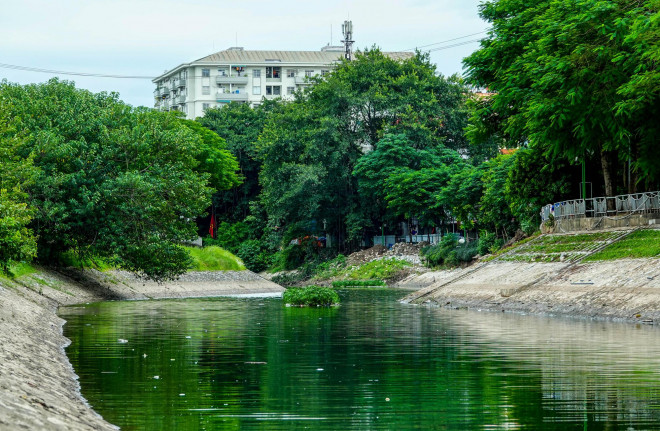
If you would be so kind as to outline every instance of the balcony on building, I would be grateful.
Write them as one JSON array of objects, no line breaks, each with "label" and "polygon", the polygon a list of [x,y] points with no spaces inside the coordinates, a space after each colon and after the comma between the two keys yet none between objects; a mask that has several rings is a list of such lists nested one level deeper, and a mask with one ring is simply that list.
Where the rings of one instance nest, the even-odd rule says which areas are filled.
[{"label": "balcony on building", "polygon": [[182,78],[178,80],[178,86],[181,88],[186,87],[186,79]]},{"label": "balcony on building", "polygon": [[176,90],[178,87],[178,79],[172,79],[170,83],[170,86],[171,90]]},{"label": "balcony on building", "polygon": [[295,76],[294,81],[295,84],[298,85],[311,85],[311,82],[309,82],[309,78],[305,76]]},{"label": "balcony on building", "polygon": [[248,82],[248,77],[246,76],[239,76],[219,75],[217,76],[216,77],[216,84],[220,85],[225,84],[235,84],[246,85]]},{"label": "balcony on building", "polygon": [[248,93],[244,90],[235,90],[231,92],[217,92],[216,97],[217,102],[224,102],[226,103],[234,101],[242,101],[246,102],[248,99]]},{"label": "balcony on building", "polygon": [[184,94],[180,94],[177,98],[177,102],[181,104],[185,103],[186,97],[186,95]]},{"label": "balcony on building", "polygon": [[169,88],[165,87],[162,87],[160,92],[161,96],[167,96],[171,93],[170,92]]}]

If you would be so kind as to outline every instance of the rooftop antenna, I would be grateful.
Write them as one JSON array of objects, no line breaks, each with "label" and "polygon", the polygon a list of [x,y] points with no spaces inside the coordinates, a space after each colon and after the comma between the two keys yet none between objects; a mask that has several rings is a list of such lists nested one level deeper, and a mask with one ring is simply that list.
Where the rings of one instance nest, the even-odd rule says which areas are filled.
[{"label": "rooftop antenna", "polygon": [[345,59],[351,62],[352,58],[352,44],[355,42],[352,39],[353,29],[352,25],[352,21],[348,20],[343,22],[342,28],[342,32],[345,40],[340,41],[344,43],[345,51]]}]

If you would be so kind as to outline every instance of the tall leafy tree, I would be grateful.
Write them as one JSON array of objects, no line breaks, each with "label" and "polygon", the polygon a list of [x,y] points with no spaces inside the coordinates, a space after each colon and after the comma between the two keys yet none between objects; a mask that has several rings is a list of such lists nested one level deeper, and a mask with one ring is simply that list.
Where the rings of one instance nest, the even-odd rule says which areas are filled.
[{"label": "tall leafy tree", "polygon": [[[196,158],[204,149],[202,138],[174,115],[145,109],[133,109],[119,101],[116,94],[98,94],[76,89],[72,83],[52,80],[45,84],[22,86],[4,83],[0,87],[0,101],[10,101],[8,114],[27,137],[19,151],[20,156],[33,158],[40,172],[28,191],[35,216],[31,225],[39,239],[38,245],[40,257],[48,262],[64,251],[72,250],[80,254],[104,257],[120,267],[157,280],[173,277],[186,271],[189,261],[188,253],[178,244],[196,237],[195,217],[208,206],[211,189],[208,185],[210,174],[197,169],[200,165]],[[231,180],[231,173],[215,172],[215,179],[221,183]]]},{"label": "tall leafy tree", "polygon": [[216,192],[214,196],[214,204],[223,218],[233,221],[241,220],[250,214],[250,203],[256,200],[261,190],[258,180],[261,164],[258,159],[257,142],[269,115],[278,107],[279,103],[275,101],[264,100],[262,104],[254,108],[246,104],[234,103],[222,107],[206,110],[204,117],[199,117],[196,121],[206,128],[214,132],[227,142],[227,148],[237,160],[242,181],[240,185]]},{"label": "tall leafy tree", "polygon": [[36,256],[36,238],[28,227],[33,215],[33,210],[27,205],[28,197],[26,190],[31,184],[36,173],[31,159],[18,156],[17,151],[22,143],[21,137],[16,133],[16,129],[10,125],[6,117],[5,107],[0,106],[0,270],[7,271],[9,265],[14,262],[28,261]]},{"label": "tall leafy tree", "polygon": [[[494,92],[492,109],[506,119],[503,131],[514,139],[528,138],[531,143],[543,146],[548,154],[565,156],[569,160],[593,157],[599,160],[606,195],[617,194],[617,167],[630,156],[636,134],[631,129],[635,126],[619,109],[624,111],[631,107],[621,103],[624,86],[636,72],[632,67],[621,67],[621,59],[635,53],[635,46],[631,38],[631,24],[637,16],[657,12],[657,1],[545,0],[534,2],[521,2],[517,0],[491,0],[480,5],[480,15],[492,25],[489,37],[482,41],[481,48],[464,60],[470,81],[479,87],[487,87]],[[646,46],[640,41],[638,58],[658,48],[647,40]],[[647,69],[653,62],[650,57],[646,57]]]},{"label": "tall leafy tree", "polygon": [[[384,196],[378,187],[383,184],[384,176],[377,171],[389,172],[393,164],[389,159],[403,158],[412,167],[419,165],[420,151],[465,146],[462,130],[466,123],[465,86],[456,78],[446,79],[436,74],[427,57],[419,54],[403,61],[389,58],[375,48],[358,54],[354,61],[342,63],[329,75],[316,81],[315,85],[270,118],[260,138],[260,152],[263,163],[260,181],[263,188],[262,201],[274,225],[316,220],[317,227],[323,222],[342,244],[356,244],[371,229],[376,230],[386,215]],[[366,151],[368,158],[357,173],[370,196],[360,196],[354,170]],[[387,147],[379,153],[381,143],[388,147],[394,141],[406,142],[397,149]],[[377,212],[365,205],[365,201],[378,207]],[[399,136],[395,138],[383,138],[389,133]],[[377,156],[368,157],[371,148]],[[377,201],[368,201],[371,196]]]}]

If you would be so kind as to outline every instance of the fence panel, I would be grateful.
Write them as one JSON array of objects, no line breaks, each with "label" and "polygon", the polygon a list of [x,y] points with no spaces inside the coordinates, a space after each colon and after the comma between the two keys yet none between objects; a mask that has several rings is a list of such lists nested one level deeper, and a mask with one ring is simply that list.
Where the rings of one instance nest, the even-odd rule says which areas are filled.
[{"label": "fence panel", "polygon": [[599,197],[588,199],[570,200],[547,205],[541,208],[541,217],[543,222],[549,220],[551,215],[556,219],[586,217],[600,217],[622,213],[627,213],[656,212],[660,211],[660,191],[651,192],[614,196],[616,197]]}]

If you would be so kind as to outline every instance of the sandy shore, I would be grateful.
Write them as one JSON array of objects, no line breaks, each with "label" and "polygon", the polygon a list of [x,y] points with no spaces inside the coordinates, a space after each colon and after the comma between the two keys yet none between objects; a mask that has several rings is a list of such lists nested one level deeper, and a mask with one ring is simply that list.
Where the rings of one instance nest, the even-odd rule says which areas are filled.
[{"label": "sandy shore", "polygon": [[123,272],[70,271],[58,272],[43,269],[14,281],[0,279],[0,430],[109,430],[117,428],[105,421],[87,405],[81,395],[77,378],[63,348],[70,343],[61,333],[65,322],[56,315],[57,308],[62,305],[109,300],[197,297],[283,292],[283,288],[249,271],[231,272],[191,272],[172,282],[161,284],[143,281]]},{"label": "sandy shore", "polygon": [[406,302],[432,304],[452,308],[461,308],[594,318],[660,324],[660,259],[623,259],[614,261],[583,264],[492,262],[460,270],[431,272],[419,277],[412,277],[401,282],[401,287],[411,286],[420,289],[406,298]]}]

